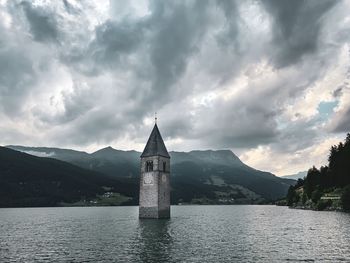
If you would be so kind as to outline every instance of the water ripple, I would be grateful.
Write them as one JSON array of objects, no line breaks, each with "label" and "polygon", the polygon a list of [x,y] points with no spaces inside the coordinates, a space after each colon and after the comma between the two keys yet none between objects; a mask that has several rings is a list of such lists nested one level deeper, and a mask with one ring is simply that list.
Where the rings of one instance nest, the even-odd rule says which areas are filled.
[{"label": "water ripple", "polygon": [[172,218],[168,220],[138,220],[138,207],[42,208],[0,209],[0,262],[350,262],[350,215],[342,213],[293,210],[284,207],[266,206],[174,206],[172,210]]}]

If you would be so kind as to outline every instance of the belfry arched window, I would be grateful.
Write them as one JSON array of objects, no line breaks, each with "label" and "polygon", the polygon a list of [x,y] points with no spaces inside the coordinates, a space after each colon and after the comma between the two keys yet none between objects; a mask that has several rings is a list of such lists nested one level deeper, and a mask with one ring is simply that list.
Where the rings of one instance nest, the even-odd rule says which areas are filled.
[{"label": "belfry arched window", "polygon": [[147,161],[146,164],[146,172],[154,171],[153,170],[153,161]]}]

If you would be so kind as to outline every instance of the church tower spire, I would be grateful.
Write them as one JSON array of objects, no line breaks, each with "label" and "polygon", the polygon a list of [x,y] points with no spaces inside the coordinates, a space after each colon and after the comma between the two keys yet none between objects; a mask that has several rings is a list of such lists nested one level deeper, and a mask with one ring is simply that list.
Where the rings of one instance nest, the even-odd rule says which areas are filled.
[{"label": "church tower spire", "polygon": [[142,154],[141,155],[141,165],[140,188],[139,213],[140,218],[170,218],[170,156],[167,150],[157,125],[157,118],[155,114],[155,124]]}]

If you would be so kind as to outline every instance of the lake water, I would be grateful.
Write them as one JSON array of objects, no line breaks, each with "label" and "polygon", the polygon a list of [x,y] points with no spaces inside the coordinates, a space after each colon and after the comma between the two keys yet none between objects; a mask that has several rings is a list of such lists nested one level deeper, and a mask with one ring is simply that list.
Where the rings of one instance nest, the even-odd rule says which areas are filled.
[{"label": "lake water", "polygon": [[289,209],[285,207],[267,206],[245,206],[172,206],[172,219],[166,220],[138,220],[138,207],[97,207],[75,208],[30,208],[0,209],[0,262],[303,262],[350,262],[350,215],[338,212],[320,212]]}]

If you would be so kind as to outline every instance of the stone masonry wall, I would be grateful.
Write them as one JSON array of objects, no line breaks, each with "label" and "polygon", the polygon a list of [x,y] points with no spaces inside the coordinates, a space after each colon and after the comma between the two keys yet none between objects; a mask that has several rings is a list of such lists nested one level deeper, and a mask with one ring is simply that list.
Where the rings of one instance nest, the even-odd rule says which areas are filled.
[{"label": "stone masonry wall", "polygon": [[[147,157],[141,159],[141,165],[140,188],[140,217],[155,218],[166,218],[170,217],[170,159],[160,156],[155,156],[153,157]],[[153,161],[153,171],[149,172],[146,172],[146,161]],[[166,167],[165,172],[163,169],[163,162],[166,162]],[[150,183],[150,178],[154,181]]]}]

